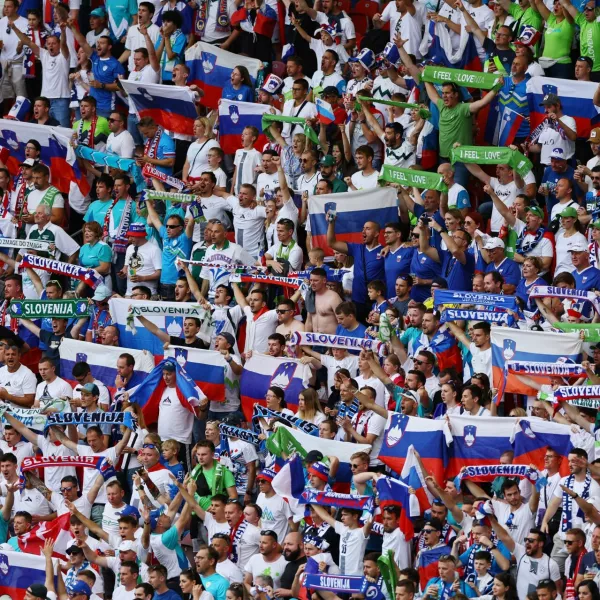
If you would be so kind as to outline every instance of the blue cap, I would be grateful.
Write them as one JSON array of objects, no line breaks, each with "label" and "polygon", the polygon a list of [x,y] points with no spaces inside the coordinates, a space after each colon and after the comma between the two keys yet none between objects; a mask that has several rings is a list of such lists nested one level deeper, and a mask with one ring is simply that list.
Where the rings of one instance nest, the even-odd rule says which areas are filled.
[{"label": "blue cap", "polygon": [[106,16],[106,12],[104,7],[98,7],[90,12],[90,17],[94,17],[105,18]]},{"label": "blue cap", "polygon": [[126,505],[122,510],[115,514],[121,517],[128,516],[134,516],[139,522],[140,516],[140,514],[137,508],[133,507],[135,506]]},{"label": "blue cap", "polygon": [[137,237],[147,237],[147,233],[145,225],[142,223],[137,222],[135,223],[131,223],[128,229],[127,234],[128,236]]},{"label": "blue cap", "polygon": [[66,588],[69,594],[85,594],[89,598],[92,594],[92,590],[88,584],[81,580],[76,580]]},{"label": "blue cap", "polygon": [[150,511],[149,520],[151,528],[151,529],[155,529],[158,519],[164,512],[164,507]]}]

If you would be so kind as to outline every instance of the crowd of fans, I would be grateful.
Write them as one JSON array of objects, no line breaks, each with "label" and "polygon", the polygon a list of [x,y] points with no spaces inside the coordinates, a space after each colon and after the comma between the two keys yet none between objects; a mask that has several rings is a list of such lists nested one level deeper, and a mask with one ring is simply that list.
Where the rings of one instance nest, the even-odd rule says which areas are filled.
[{"label": "crowd of fans", "polygon": [[[303,573],[310,558],[322,574],[361,576],[389,600],[378,557],[392,550],[396,575],[395,599],[600,600],[600,471],[595,439],[596,410],[564,404],[559,412],[541,397],[508,395],[493,402],[491,324],[480,321],[444,323],[431,298],[437,288],[516,296],[520,310],[510,312],[520,330],[556,331],[560,322],[588,324],[599,320],[590,300],[529,297],[536,284],[600,292],[600,127],[584,136],[554,87],[542,97],[543,125],[531,132],[527,82],[538,75],[600,83],[600,17],[594,0],[390,1],[235,0],[63,2],[4,0],[0,29],[1,97],[6,114],[16,99],[30,101],[29,122],[73,129],[73,144],[131,160],[182,180],[198,206],[140,199],[142,185],[130,173],[77,159],[92,188],[86,197],[75,184],[67,195],[55,188],[38,139],[28,139],[18,174],[0,166],[3,237],[51,243],[48,251],[37,254],[95,270],[103,282],[93,290],[83,282],[19,265],[30,249],[1,252],[0,403],[3,412],[0,445],[0,550],[22,551],[19,539],[40,524],[69,513],[72,540],[55,579],[52,542],[46,543],[47,585],[30,584],[25,599],[195,600],[348,599],[349,593],[305,589]],[[222,454],[219,424],[251,429],[250,415],[242,413],[239,382],[249,358],[262,355],[296,358],[311,369],[310,385],[294,400],[275,385],[265,395],[266,408],[288,414],[291,399],[301,420],[316,425],[321,439],[371,447],[351,454],[351,494],[376,497],[376,482],[394,474],[379,458],[388,416],[394,412],[425,419],[522,417],[571,425],[578,442],[566,458],[546,447],[542,486],[501,476],[487,485],[425,475],[433,506],[414,519],[415,537],[407,540],[399,506],[330,509],[316,504],[294,507],[272,488],[278,464],[262,443],[274,433],[278,418],[258,418],[260,445],[231,437],[228,455]],[[225,358],[225,402],[204,398],[193,415],[180,404],[173,363],[165,363],[157,424],[146,424],[140,406],[128,400],[136,369],[108,304],[111,297],[199,304],[212,315],[208,338],[199,318],[186,318],[176,336],[142,316],[138,322],[166,345],[216,350]],[[305,118],[305,123],[272,122],[265,145],[257,127],[245,127],[236,154],[225,154],[220,146],[218,112],[204,106],[202,86],[190,84],[184,52],[198,41],[261,60],[263,68],[255,82],[242,64],[234,69],[221,98],[269,105],[271,114]],[[431,21],[457,53],[472,35],[484,72],[501,74],[500,85],[490,91],[421,82],[422,68],[430,63]],[[450,164],[451,150],[481,140],[477,115],[491,105],[488,121],[500,123],[510,110],[524,118],[510,146],[528,155],[534,168],[523,176],[507,165]],[[198,117],[188,135],[167,131],[148,116],[141,118],[120,84],[122,80],[189,87],[196,94]],[[128,411],[136,415],[138,430],[91,424],[35,430],[22,423],[14,409],[37,408],[56,398],[66,399],[72,412]],[[399,213],[392,222],[365,221],[361,243],[343,241],[345,193],[376,191],[381,184],[396,187]],[[84,359],[66,372],[58,349],[65,338],[121,348],[114,382],[102,382]],[[7,311],[11,300],[89,298],[91,315],[82,319],[16,319]],[[108,482],[95,470],[54,466],[37,475],[19,470],[24,459],[33,456],[105,456],[118,470]],[[386,341],[387,356],[338,348],[289,346],[295,331]],[[335,485],[340,459],[313,449],[304,459],[306,490],[329,492]],[[436,172],[443,178],[447,193],[380,182],[382,165]],[[326,241],[313,239],[310,224],[311,196],[338,193],[337,210],[328,211]],[[236,267],[286,277],[301,273],[307,284],[289,295],[276,283],[241,285]],[[584,344],[586,375],[575,383],[600,383],[600,345]],[[330,125],[319,122],[316,101],[329,102],[336,119]],[[161,177],[144,182],[158,191],[170,190]],[[508,447],[500,462],[511,465],[514,456]],[[311,127],[320,143],[314,144],[304,125]]]}]

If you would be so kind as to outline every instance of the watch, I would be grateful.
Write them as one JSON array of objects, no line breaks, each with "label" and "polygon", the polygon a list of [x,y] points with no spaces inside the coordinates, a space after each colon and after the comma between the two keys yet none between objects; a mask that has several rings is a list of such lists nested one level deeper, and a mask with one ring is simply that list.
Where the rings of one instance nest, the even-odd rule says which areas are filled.
[{"label": "watch", "polygon": [[107,84],[103,83],[101,85],[101,89],[104,90],[106,85]]}]

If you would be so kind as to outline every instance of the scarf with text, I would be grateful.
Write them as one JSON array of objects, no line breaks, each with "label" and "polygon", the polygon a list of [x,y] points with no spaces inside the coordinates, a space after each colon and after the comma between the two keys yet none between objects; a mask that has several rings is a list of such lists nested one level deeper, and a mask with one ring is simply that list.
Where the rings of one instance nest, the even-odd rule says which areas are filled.
[{"label": "scarf with text", "polygon": [[[24,71],[23,75],[25,78],[32,79],[39,75],[36,71],[36,57],[30,47],[25,44],[23,48],[24,58]],[[28,25],[25,33],[28,38],[40,48],[44,48],[46,40],[48,34],[44,27],[38,30],[34,30]]]},{"label": "scarf with text", "polygon": [[146,182],[149,184],[152,179],[156,179],[180,191],[184,189],[186,185],[183,181],[170,175],[165,174],[153,165],[146,163],[142,170],[142,175],[146,178]]},{"label": "scarf with text", "polygon": [[88,139],[86,145],[83,135],[83,130],[85,122],[83,118],[79,121],[77,136],[77,140],[79,144],[84,144],[93,149],[95,145],[95,132],[97,124],[98,118],[99,117],[95,116],[90,120],[90,126],[87,132]]},{"label": "scarf with text", "polygon": [[28,254],[24,256],[19,266],[20,270],[28,268],[39,269],[72,278],[83,282],[94,290],[104,279],[94,269],[82,267],[77,265],[62,262],[52,259]]},{"label": "scarf with text", "polygon": [[303,584],[307,589],[316,590],[331,591],[337,594],[358,594],[362,593],[363,585],[363,577],[359,576],[337,575],[331,575],[319,573],[315,574],[304,573],[303,576]]},{"label": "scarf with text", "polygon": [[497,309],[510,310],[517,312],[518,308],[515,296],[509,296],[476,292],[436,289],[434,292],[434,303],[436,310],[438,306],[446,304],[461,304],[474,305],[491,306]]},{"label": "scarf with text", "polygon": [[146,186],[143,178],[141,169],[137,164],[135,160],[130,158],[123,158],[117,155],[110,154],[106,152],[101,152],[87,146],[79,145],[75,149],[75,153],[77,157],[87,160],[92,163],[99,166],[108,167],[129,173],[133,178],[137,189],[139,190]]},{"label": "scarf with text", "polygon": [[558,321],[551,326],[555,329],[567,333],[575,333],[579,335],[583,334],[585,343],[596,343],[600,342],[600,324],[563,323]]},{"label": "scarf with text", "polygon": [[[199,0],[195,24],[195,30],[197,37],[201,39],[203,37],[208,17],[209,3],[210,5],[211,0]],[[215,31],[224,34],[229,32],[230,28],[230,22],[227,10],[228,0],[218,0],[218,10],[216,18]]]},{"label": "scarf with text", "polygon": [[201,305],[190,303],[181,303],[181,306],[166,306],[161,303],[151,303],[145,304],[131,303],[128,308],[128,313],[126,319],[126,330],[131,332],[135,335],[137,332],[134,322],[135,318],[140,316],[151,317],[166,316],[189,317],[196,318],[203,320],[208,316],[208,312]]},{"label": "scarf with text", "polygon": [[575,400],[586,398],[596,398],[600,397],[600,385],[585,385],[581,386],[561,386],[554,391],[554,399],[559,402]]},{"label": "scarf with text", "polygon": [[24,225],[22,219],[24,214],[28,213],[27,192],[27,183],[21,175],[17,180],[16,186],[17,196],[15,206],[15,215],[17,218],[17,227],[20,233]]},{"label": "scarf with text", "polygon": [[503,477],[525,479],[534,484],[540,479],[540,474],[537,469],[533,469],[528,465],[509,464],[505,465],[487,465],[467,466],[453,481],[459,490],[462,480],[470,480],[480,482],[488,482],[492,481],[497,477]]},{"label": "scarf with text", "polygon": [[43,252],[47,252],[49,244],[47,241],[40,240],[26,239],[14,239],[0,238],[0,243],[2,247],[7,247],[21,249],[38,251]]},{"label": "scarf with text", "polygon": [[340,402],[338,409],[338,416],[341,420],[347,417],[352,420],[357,413],[358,413],[360,404],[358,400],[354,398],[351,404],[347,404],[344,402]]},{"label": "scarf with text", "polygon": [[585,376],[586,372],[582,365],[570,363],[557,362],[553,363],[529,361],[510,361],[505,364],[509,374],[524,375],[532,377],[544,377],[548,376],[553,377],[576,377]]},{"label": "scarf with text", "polygon": [[547,231],[544,227],[538,227],[540,228],[536,231],[532,240],[525,241],[525,238],[532,233],[526,228],[520,233],[516,241],[515,248],[515,252],[521,255],[527,254],[533,251],[538,245],[544,237]]},{"label": "scarf with text", "polygon": [[499,73],[487,73],[435,66],[426,66],[423,70],[420,77],[423,82],[442,84],[447,83],[454,83],[459,86],[489,90],[499,87],[501,76]]},{"label": "scarf with text", "polygon": [[48,415],[47,422],[47,427],[55,425],[65,426],[66,425],[85,425],[108,424],[119,426],[122,425],[133,431],[137,429],[137,421],[132,413],[128,412],[104,412],[86,413],[88,412],[76,413],[67,412],[65,413],[52,413]]},{"label": "scarf with text", "polygon": [[597,301],[597,297],[595,293],[577,289],[561,288],[550,286],[543,286],[537,285],[532,287],[529,293],[529,297],[550,297],[576,299],[587,301],[594,303]]},{"label": "scarf with text", "polygon": [[257,404],[254,407],[253,421],[256,418],[275,418],[283,422],[290,427],[294,427],[307,434],[317,436],[319,430],[318,426],[294,415],[285,414],[279,411],[274,411]]},{"label": "scarf with text", "polygon": [[452,165],[456,162],[484,165],[495,164],[505,164],[509,166],[523,178],[531,170],[533,166],[530,160],[517,150],[513,150],[509,148],[498,148],[470,146],[460,146],[451,150],[450,157]]},{"label": "scarf with text", "polygon": [[397,183],[406,186],[415,187],[421,189],[430,189],[442,192],[447,192],[448,188],[444,182],[442,176],[435,173],[433,173],[405,168],[397,167],[390,165],[384,165],[378,181],[384,181],[390,183]]},{"label": "scarf with text", "polygon": [[219,424],[219,430],[222,435],[228,438],[236,438],[253,445],[258,446],[261,444],[261,440],[259,439],[258,434],[252,432],[248,430],[233,426],[223,423]]},{"label": "scarf with text", "polygon": [[237,525],[231,532],[230,535],[231,544],[230,545],[231,551],[228,558],[237,564],[239,556],[238,553],[238,548],[242,538],[249,523],[242,517],[241,521]]},{"label": "scarf with text", "polygon": [[96,468],[103,476],[105,480],[116,475],[116,471],[107,458],[102,456],[43,456],[41,457],[28,457],[23,460],[21,464],[21,471],[24,472],[40,468],[55,467],[77,467]]},{"label": "scarf with text", "polygon": [[324,334],[312,332],[297,332],[292,333],[289,343],[294,346],[313,346],[313,345],[331,348],[337,348],[359,350],[363,349],[379,353],[384,345],[383,343],[373,339],[365,339],[329,334]]},{"label": "scarf with text", "polygon": [[360,510],[373,511],[374,496],[363,496],[324,491],[318,491],[310,488],[303,491],[298,499],[301,504],[316,504],[322,506]]},{"label": "scarf with text", "polygon": [[86,299],[81,300],[71,299],[44,300],[12,299],[9,306],[9,316],[17,318],[35,319],[44,318],[60,318],[67,319],[88,317],[90,312],[90,302]]},{"label": "scarf with text", "polygon": [[513,316],[506,312],[482,311],[462,309],[453,309],[447,308],[442,312],[440,322],[443,323],[462,320],[473,321],[480,321],[498,324],[501,325],[505,324],[511,327],[514,325],[515,321]]},{"label": "scarf with text", "polygon": [[263,283],[269,285],[276,285],[293,289],[298,289],[302,283],[302,279],[296,278],[273,275],[258,273],[250,273],[246,274],[242,273],[236,273],[230,278],[230,282],[257,283]]},{"label": "scarf with text", "polygon": [[197,201],[199,197],[195,195],[187,193],[170,192],[153,190],[145,190],[141,196],[140,201],[152,200],[159,200],[183,204],[190,203]]},{"label": "scarf with text", "polygon": [[[562,496],[561,532],[565,532],[572,528],[572,506],[573,498],[563,491]],[[586,501],[589,497],[589,495],[592,479],[588,471],[586,474],[583,490],[579,496]],[[564,486],[570,490],[572,490],[575,482],[575,475],[569,475],[566,480]],[[583,510],[579,507],[575,516],[583,520],[585,517]]]}]

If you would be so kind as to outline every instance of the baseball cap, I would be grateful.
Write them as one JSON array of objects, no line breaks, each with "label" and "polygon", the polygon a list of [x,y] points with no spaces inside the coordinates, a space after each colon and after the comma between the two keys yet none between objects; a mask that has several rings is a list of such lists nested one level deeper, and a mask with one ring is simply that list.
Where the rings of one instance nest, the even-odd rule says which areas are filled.
[{"label": "baseball cap", "polygon": [[232,347],[235,346],[235,339],[233,335],[231,333],[227,332],[220,332],[217,337],[221,337],[225,339],[228,344]]},{"label": "baseball cap", "polygon": [[333,156],[329,155],[324,155],[321,159],[319,164],[323,166],[329,166],[327,167],[335,166],[335,160]]},{"label": "baseball cap", "polygon": [[92,595],[92,590],[88,584],[81,580],[74,580],[71,584],[67,586],[67,592],[71,595],[79,594],[83,594],[89,597]]},{"label": "baseball cap", "polygon": [[567,247],[568,252],[589,252],[589,249],[587,244],[583,242],[575,242],[573,243],[568,245],[568,249]]},{"label": "baseball cap", "polygon": [[31,594],[37,598],[41,598],[45,600],[47,597],[48,591],[45,585],[39,584],[31,584],[27,589]]},{"label": "baseball cap", "polygon": [[321,96],[335,95],[336,97],[340,97],[340,93],[337,87],[333,86],[325,86],[320,93]]},{"label": "baseball cap", "polygon": [[598,221],[591,222],[589,226],[595,229],[600,229],[600,220],[596,220]]},{"label": "baseball cap", "polygon": [[561,104],[560,103],[560,99],[557,94],[553,93],[549,93],[544,96],[542,101],[540,104],[540,106]]},{"label": "baseball cap", "polygon": [[552,149],[550,157],[551,158],[566,160],[565,154],[563,149],[559,147],[556,147]]},{"label": "baseball cap", "polygon": [[137,552],[136,545],[135,547],[135,542],[130,540],[122,540],[117,549],[120,552],[132,551]]},{"label": "baseball cap", "polygon": [[329,474],[330,472],[329,467],[322,462],[319,461],[312,464],[308,471],[310,474],[314,475],[318,478],[327,483],[329,479]]},{"label": "baseball cap", "polygon": [[92,383],[87,383],[80,388],[80,392],[85,392],[90,394],[94,396],[98,396],[100,395],[98,386],[96,384]]},{"label": "baseball cap", "polygon": [[90,12],[90,17],[94,17],[105,18],[106,16],[106,12],[104,7],[98,7]]},{"label": "baseball cap", "polygon": [[162,366],[163,371],[166,371],[173,372],[176,370],[174,362],[170,361],[166,361]]},{"label": "baseball cap", "polygon": [[600,143],[600,127],[595,127],[597,128],[592,129],[590,133],[590,137],[588,139],[589,142],[598,143]]},{"label": "baseball cap", "polygon": [[544,216],[543,210],[539,207],[535,206],[531,206],[526,209],[526,212],[529,212],[533,214],[538,217],[543,218]]},{"label": "baseball cap", "polygon": [[567,206],[560,214],[559,212],[559,217],[571,217],[576,218],[578,215],[577,210],[572,206]]},{"label": "baseball cap", "polygon": [[590,68],[590,70],[593,66],[593,62],[591,58],[586,56],[580,56],[577,58],[577,62],[578,61],[586,62]]},{"label": "baseball cap", "polygon": [[112,294],[108,287],[104,284],[100,284],[96,289],[94,294],[91,300],[97,301],[101,301],[109,298]]},{"label": "baseball cap", "polygon": [[275,476],[275,472],[271,469],[267,468],[265,468],[257,475],[256,479],[262,479],[268,481],[272,481]]},{"label": "baseball cap", "polygon": [[505,249],[505,244],[503,240],[497,237],[490,237],[484,245],[483,248],[487,250],[490,250],[498,248]]},{"label": "baseball cap", "polygon": [[121,517],[128,516],[133,516],[139,521],[140,517],[140,513],[138,509],[133,506],[129,505],[126,505],[122,510],[114,514]]},{"label": "baseball cap", "polygon": [[83,553],[83,552],[82,548],[81,548],[75,544],[73,544],[65,550],[65,554],[70,554]]},{"label": "baseball cap", "polygon": [[443,526],[441,521],[437,518],[433,518],[425,522],[425,527],[429,526],[430,527],[438,531],[442,531],[443,530]]},{"label": "baseball cap", "polygon": [[304,460],[306,462],[317,462],[322,461],[324,456],[320,451],[316,450],[312,450],[307,453],[307,454]]},{"label": "baseball cap", "polygon": [[447,289],[448,287],[448,283],[446,279],[442,277],[434,277],[432,280],[432,285],[436,285],[440,288]]},{"label": "baseball cap", "polygon": [[26,166],[31,167],[35,166],[38,161],[32,158],[26,158],[21,164],[20,162],[20,166]]}]

